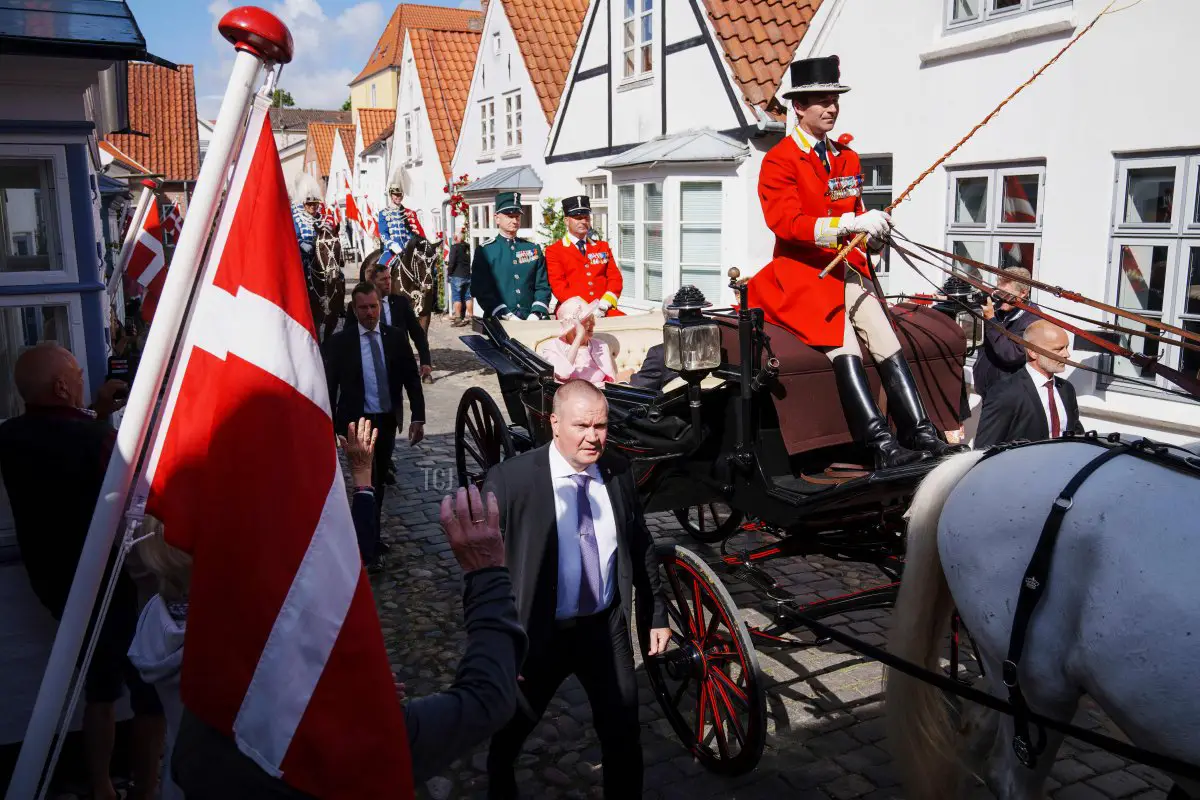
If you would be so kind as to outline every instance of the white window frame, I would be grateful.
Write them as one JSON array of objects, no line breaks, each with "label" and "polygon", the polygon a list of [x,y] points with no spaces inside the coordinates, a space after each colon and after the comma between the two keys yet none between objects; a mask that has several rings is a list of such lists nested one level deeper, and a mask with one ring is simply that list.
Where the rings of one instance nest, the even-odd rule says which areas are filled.
[{"label": "white window frame", "polygon": [[[724,293],[722,282],[725,240],[724,236],[725,214],[725,185],[723,180],[714,177],[684,179],[679,181],[677,195],[679,204],[678,225],[679,242],[677,250],[679,254],[679,282],[681,286],[689,283],[684,271],[690,269],[696,272],[710,273],[715,276],[719,294],[705,298],[715,306],[722,306],[721,299]],[[707,185],[716,185],[720,194],[720,218],[715,221],[688,221],[683,218],[684,208],[683,197],[686,186]],[[715,229],[719,237],[717,260],[711,264],[692,261],[685,262],[683,256],[683,233],[687,230],[703,231]]]},{"label": "white window frame", "polygon": [[370,87],[370,91],[371,107],[377,107],[377,99],[376,84],[371,82]]},{"label": "white window frame", "polygon": [[[1109,253],[1107,299],[1112,304],[1181,328],[1190,325],[1192,330],[1200,333],[1200,312],[1188,312],[1185,294],[1188,284],[1191,252],[1200,250],[1200,225],[1195,219],[1198,209],[1197,195],[1200,191],[1200,152],[1190,151],[1171,155],[1117,156]],[[1163,284],[1163,298],[1161,311],[1144,310],[1120,303],[1120,253],[1123,246],[1167,247],[1167,254]],[[1127,223],[1123,221],[1129,172],[1133,169],[1173,167],[1175,171],[1171,222],[1166,223]],[[1182,366],[1183,350],[1176,346],[1157,343],[1161,363],[1174,369]],[[1136,394],[1158,393],[1115,377],[1101,381],[1105,388]],[[1139,375],[1142,382],[1152,382],[1163,388],[1175,388],[1169,380],[1148,375]],[[1131,342],[1122,337],[1122,343],[1136,351],[1142,351],[1138,342]],[[1129,327],[1138,327],[1113,315],[1108,320]],[[1113,369],[1115,356],[1105,356],[1109,370]],[[1132,365],[1122,359],[1123,369],[1132,369]]]},{"label": "white window frame", "polygon": [[609,185],[606,178],[582,179],[584,193],[589,199],[593,214],[593,228],[602,240],[611,241],[609,193]]},{"label": "white window frame", "polygon": [[519,152],[523,145],[523,127],[522,92],[518,90],[503,95],[505,116],[505,152]]},{"label": "white window frame", "polygon": [[[649,298],[646,288],[649,275],[647,264],[657,264],[660,274],[660,287],[663,292],[668,284],[666,271],[667,253],[666,231],[669,218],[667,190],[670,184],[666,180],[661,179],[617,184],[617,218],[618,266],[632,264],[632,270],[628,270],[624,276],[623,296],[647,302],[661,302],[661,298]],[[649,183],[660,186],[662,201],[662,214],[660,220],[647,220],[646,215],[646,187]],[[663,255],[658,262],[647,261],[646,250],[649,238],[647,232],[650,226],[658,226],[662,232]],[[634,219],[621,218],[620,192],[623,187],[633,187]],[[632,225],[634,230],[633,254],[625,253],[620,244],[620,225]]]},{"label": "white window frame", "polygon": [[1073,5],[1073,0],[1020,0],[1019,5],[1010,8],[998,10],[993,9],[996,0],[978,0],[981,9],[973,16],[954,21],[953,11],[954,6],[963,0],[943,0],[944,16],[944,31],[950,32],[1038,12],[1048,8]]},{"label": "white window frame", "polygon": [[[655,0],[632,0],[633,6],[632,15],[626,9],[622,8],[622,27],[621,31],[622,55],[622,81],[635,81],[654,74],[655,68],[654,43],[654,12]],[[634,24],[634,35],[633,44],[627,47],[624,43],[625,25]],[[647,70],[643,65],[642,54],[645,47],[650,47],[650,66]],[[634,56],[632,71],[626,72],[625,59],[631,52]],[[645,30],[644,18],[650,18],[649,37],[642,37]]]},{"label": "white window frame", "polygon": [[493,55],[500,55],[502,51],[502,47],[500,33],[499,31],[495,31],[492,35],[492,45]]},{"label": "white window frame", "polygon": [[[85,394],[85,403],[91,403],[91,383],[88,365],[87,338],[82,311],[82,302],[80,293],[57,293],[53,294],[0,295],[0,308],[23,307],[67,306],[68,332],[69,340],[66,346],[75,356],[83,372],[83,382]],[[3,379],[11,380],[11,373]]]},{"label": "white window frame", "polygon": [[53,283],[74,283],[78,281],[78,266],[73,233],[74,229],[71,208],[70,180],[63,145],[44,145],[0,143],[0,159],[20,160],[24,159],[50,162],[52,191],[51,208],[55,229],[51,231],[51,270],[15,272],[0,272],[0,286],[29,286]]},{"label": "white window frame", "polygon": [[414,157],[413,136],[413,122],[411,113],[407,113],[403,115],[404,143],[406,161],[407,160],[411,161]]},{"label": "white window frame", "polygon": [[[948,169],[947,200],[946,250],[953,251],[955,241],[967,242],[980,241],[984,243],[983,261],[991,265],[1000,265],[1000,247],[1007,243],[1034,243],[1034,258],[1031,271],[1037,277],[1041,253],[1041,242],[1045,203],[1046,164],[1040,163],[1006,164],[982,168]],[[1038,175],[1038,198],[1034,223],[1013,223],[1000,221],[1003,204],[1004,179],[1010,175]],[[984,222],[980,223],[956,222],[954,218],[956,207],[956,188],[959,179],[985,177],[988,181]],[[994,276],[978,276],[994,284]]]},{"label": "white window frame", "polygon": [[[862,189],[862,197],[865,205],[868,195],[877,200],[882,200],[885,208],[892,203],[894,196],[894,163],[892,155],[886,154],[875,156],[861,156],[861,166],[864,182]],[[866,177],[869,173],[869,167],[880,166],[886,164],[892,171],[892,182],[866,184]],[[890,273],[890,248],[884,250],[884,255],[878,268],[877,273],[881,280],[885,280]]]},{"label": "white window frame", "polygon": [[495,98],[487,98],[480,101],[480,128],[481,156],[488,157],[493,156],[496,150],[495,121]]}]

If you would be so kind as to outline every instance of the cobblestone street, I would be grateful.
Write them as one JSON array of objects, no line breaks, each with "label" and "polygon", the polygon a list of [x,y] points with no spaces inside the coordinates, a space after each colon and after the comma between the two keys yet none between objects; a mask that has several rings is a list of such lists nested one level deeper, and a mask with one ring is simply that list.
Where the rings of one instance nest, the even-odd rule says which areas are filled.
[{"label": "cobblestone street", "polygon": [[[768,737],[761,765],[748,774],[731,779],[709,773],[689,756],[655,702],[644,672],[638,669],[646,772],[646,798],[701,800],[708,798],[815,800],[900,797],[883,739],[882,668],[835,645],[774,654],[759,651],[768,695]],[[419,696],[450,685],[465,640],[461,628],[461,576],[438,523],[438,502],[454,486],[454,418],[460,396],[468,386],[481,385],[501,401],[494,376],[484,371],[457,338],[465,332],[436,317],[430,330],[436,383],[425,387],[429,412],[426,440],[414,449],[398,440],[396,451],[398,479],[387,495],[384,538],[392,544],[386,570],[372,580],[393,668],[406,683],[409,696]],[[518,776],[526,798],[600,798],[600,755],[583,689],[573,680],[566,682],[520,758]],[[1159,773],[1074,742],[1063,747],[1052,774],[1050,797],[1060,800],[1118,798],[1165,799],[1169,784]],[[831,596],[882,581],[878,575],[849,564],[813,558],[771,562],[767,569],[786,587],[807,600]],[[485,797],[485,746],[421,788],[421,796],[440,799]],[[671,515],[655,515],[647,521],[658,542],[680,542],[714,564],[720,551],[688,539]],[[874,644],[883,643],[889,612],[867,612],[833,619]],[[752,593],[745,585],[726,582],[744,617],[761,622]],[[1077,721],[1090,727],[1103,724],[1098,712],[1085,707]],[[992,797],[980,788],[970,797]]]}]

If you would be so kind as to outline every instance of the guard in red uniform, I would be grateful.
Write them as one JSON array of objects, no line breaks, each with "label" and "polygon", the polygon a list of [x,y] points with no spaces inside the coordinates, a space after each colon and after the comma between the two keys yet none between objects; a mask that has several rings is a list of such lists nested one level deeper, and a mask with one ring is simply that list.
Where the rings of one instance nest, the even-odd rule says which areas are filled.
[{"label": "guard in red uniform", "polygon": [[[876,453],[877,467],[899,466],[957,450],[940,439],[925,410],[885,309],[872,290],[870,261],[885,245],[892,226],[886,212],[864,209],[860,158],[845,143],[837,144],[828,137],[838,118],[840,96],[850,89],[841,83],[838,56],[800,60],[791,64],[791,87],[783,96],[792,101],[798,123],[792,132],[765,155],[758,187],[765,220],[777,237],[773,260],[749,281],[749,305],[764,309],[767,320],[789,330],[807,344],[826,353],[833,364],[843,408],[853,435]],[[871,393],[863,365],[860,338],[876,361],[901,438],[897,441]],[[857,250],[822,280],[818,273],[836,256],[838,245],[861,233],[867,234],[867,252]]]},{"label": "guard in red uniform", "polygon": [[617,308],[623,285],[621,272],[607,242],[591,239],[591,208],[588,196],[565,197],[562,202],[568,233],[563,239],[544,248],[550,288],[559,304],[576,295],[588,302],[597,301],[597,316],[624,316]]}]

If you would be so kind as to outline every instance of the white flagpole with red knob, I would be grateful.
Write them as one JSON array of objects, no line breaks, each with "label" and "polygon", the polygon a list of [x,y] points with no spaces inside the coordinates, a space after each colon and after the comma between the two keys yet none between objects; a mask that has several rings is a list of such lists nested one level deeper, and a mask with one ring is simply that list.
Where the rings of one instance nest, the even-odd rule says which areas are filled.
[{"label": "white flagpole with red knob", "polygon": [[[55,764],[47,760],[109,559],[135,483],[137,469],[155,421],[157,398],[168,375],[173,353],[186,321],[185,316],[221,201],[235,165],[231,162],[245,133],[249,110],[267,67],[292,60],[292,35],[279,19],[262,9],[248,6],[229,11],[217,24],[221,33],[238,51],[213,134],[192,199],[188,219],[175,252],[117,438],[31,718],[6,796],[7,800],[25,800],[44,796]],[[102,612],[107,608],[107,594],[99,606]],[[86,673],[86,661],[79,674]]]}]

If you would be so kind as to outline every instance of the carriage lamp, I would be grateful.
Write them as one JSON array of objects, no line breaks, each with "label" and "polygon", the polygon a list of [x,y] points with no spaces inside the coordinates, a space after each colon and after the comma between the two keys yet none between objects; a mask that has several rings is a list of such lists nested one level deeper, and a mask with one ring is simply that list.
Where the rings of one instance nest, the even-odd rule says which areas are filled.
[{"label": "carriage lamp", "polygon": [[673,302],[667,308],[677,312],[678,317],[668,320],[664,327],[664,361],[667,368],[685,375],[710,371],[721,365],[721,338],[719,325],[703,316],[702,310],[711,306],[700,290],[693,286],[684,286],[676,294]]}]

